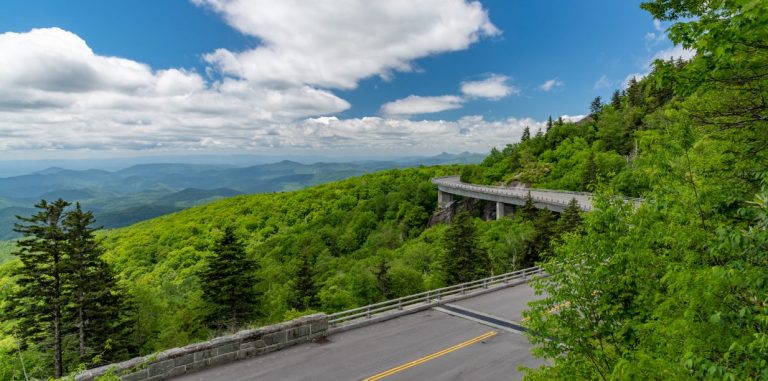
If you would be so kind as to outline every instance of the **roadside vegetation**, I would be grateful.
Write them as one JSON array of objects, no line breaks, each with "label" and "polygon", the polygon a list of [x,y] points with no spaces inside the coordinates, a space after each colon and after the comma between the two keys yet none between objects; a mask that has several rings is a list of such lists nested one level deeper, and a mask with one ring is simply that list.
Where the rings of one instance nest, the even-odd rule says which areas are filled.
[{"label": "roadside vegetation", "polygon": [[[75,315],[62,314],[62,342],[63,374],[109,361],[179,346],[247,326],[267,324],[318,311],[332,312],[536,264],[542,265],[551,276],[534,284],[547,295],[526,314],[536,354],[548,360],[544,367],[527,370],[526,379],[698,379],[751,380],[768,379],[768,107],[768,9],[760,0],[688,1],[657,0],[643,5],[656,19],[678,21],[670,30],[671,39],[699,52],[691,61],[657,61],[650,74],[615,92],[609,101],[593,99],[589,118],[575,123],[552,119],[543,131],[527,131],[521,141],[493,151],[480,165],[429,167],[385,171],[293,192],[237,196],[119,229],[96,233],[98,243],[90,250],[114,275],[113,295],[121,326],[109,327],[110,335],[98,336],[80,352]],[[27,312],[38,311],[27,275],[32,266],[24,260],[25,253],[51,253],[50,246],[24,246],[0,267],[0,379],[23,379],[22,370],[41,379],[55,374],[52,322],[39,321],[35,336],[25,331]],[[479,208],[455,215],[452,224],[428,224],[437,206],[432,177],[459,173],[465,181],[489,184],[524,184],[536,187],[597,192],[595,211],[583,215],[574,204],[560,216],[535,209],[530,201],[512,216],[496,221],[481,221]],[[68,312],[79,306],[70,286],[57,300]],[[612,195],[643,197],[639,209]],[[71,264],[73,250],[61,258]],[[52,236],[37,237],[45,244]]]}]

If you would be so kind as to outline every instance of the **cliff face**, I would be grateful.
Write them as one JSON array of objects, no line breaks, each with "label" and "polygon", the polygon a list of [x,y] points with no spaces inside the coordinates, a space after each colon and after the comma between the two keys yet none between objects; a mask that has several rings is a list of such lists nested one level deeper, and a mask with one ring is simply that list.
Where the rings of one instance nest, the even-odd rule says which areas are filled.
[{"label": "cliff face", "polygon": [[449,207],[437,209],[430,218],[427,227],[431,227],[441,223],[450,223],[453,217],[458,213],[462,211],[467,211],[471,214],[479,217],[486,221],[495,219],[496,215],[495,204],[491,202],[487,202],[482,200],[472,199],[466,198],[468,199],[456,200],[448,206]]}]

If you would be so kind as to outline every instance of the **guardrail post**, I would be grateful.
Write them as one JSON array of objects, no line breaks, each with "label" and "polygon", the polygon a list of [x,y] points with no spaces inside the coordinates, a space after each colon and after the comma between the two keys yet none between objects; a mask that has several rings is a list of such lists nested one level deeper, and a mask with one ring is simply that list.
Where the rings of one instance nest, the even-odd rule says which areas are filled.
[{"label": "guardrail post", "polygon": [[397,306],[398,310],[402,310],[403,309],[402,305],[402,301],[403,300],[399,299],[398,300]]},{"label": "guardrail post", "polygon": [[371,308],[369,305],[366,310],[366,318],[370,318],[371,316]]},{"label": "guardrail post", "polygon": [[441,299],[441,293],[439,289],[438,288],[436,298],[439,302]]},{"label": "guardrail post", "polygon": [[460,290],[461,290],[461,294],[464,295],[465,293],[465,289],[463,284],[462,283]]},{"label": "guardrail post", "polygon": [[429,298],[430,294],[429,291],[428,291],[425,298],[425,303],[429,303],[429,299],[431,298]]},{"label": "guardrail post", "polygon": [[487,289],[488,287],[487,280],[483,280],[483,288]]},{"label": "guardrail post", "polygon": [[504,283],[507,284],[509,283],[509,275],[507,274],[505,274],[503,280]]}]

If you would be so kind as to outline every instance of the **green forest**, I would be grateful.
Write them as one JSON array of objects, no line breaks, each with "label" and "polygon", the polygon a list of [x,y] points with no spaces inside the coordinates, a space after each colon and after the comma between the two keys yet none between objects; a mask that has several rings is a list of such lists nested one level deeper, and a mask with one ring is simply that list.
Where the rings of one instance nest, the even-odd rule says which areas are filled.
[{"label": "green forest", "polygon": [[[545,129],[525,132],[520,141],[492,151],[481,164],[426,167],[385,171],[292,192],[236,196],[111,231],[91,231],[87,213],[62,205],[62,227],[57,236],[63,246],[65,282],[62,297],[62,374],[205,339],[243,327],[265,325],[318,311],[332,312],[537,264],[551,275],[533,283],[546,297],[531,304],[525,318],[535,355],[548,361],[543,367],[525,370],[528,380],[577,379],[768,380],[768,39],[768,7],[760,0],[654,0],[641,5],[655,18],[675,22],[668,34],[673,41],[698,52],[691,60],[656,61],[649,75],[631,81],[609,99],[585,100],[591,115],[576,124],[550,118]],[[51,249],[27,236],[29,250],[10,248],[17,258],[0,264],[0,379],[48,378],[56,374],[52,340],[44,323],[31,321],[22,307],[39,308],[26,288],[27,254]],[[583,214],[573,207],[560,215],[535,209],[530,202],[508,218],[488,222],[480,218],[483,207],[466,201],[451,223],[429,223],[437,208],[437,188],[429,181],[434,177],[461,173],[462,181],[486,184],[525,184],[531,187],[595,192],[595,210]],[[105,274],[102,313],[116,323],[100,327],[85,350],[78,349],[77,292],[92,286],[67,282],[68,275],[96,269]],[[238,298],[252,301],[241,308],[217,291],[233,284],[251,284]],[[642,197],[642,205],[637,208],[616,195]],[[233,283],[215,284],[226,273]],[[89,246],[98,258],[91,258],[81,248]]]}]

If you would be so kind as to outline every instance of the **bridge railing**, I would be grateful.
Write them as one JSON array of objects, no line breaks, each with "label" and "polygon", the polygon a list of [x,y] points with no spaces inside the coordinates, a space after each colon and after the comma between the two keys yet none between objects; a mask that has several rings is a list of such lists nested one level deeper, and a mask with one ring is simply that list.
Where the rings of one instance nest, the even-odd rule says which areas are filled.
[{"label": "bridge railing", "polygon": [[537,267],[528,268],[473,281],[454,285],[407,296],[335,313],[328,315],[329,325],[333,328],[383,315],[389,312],[410,310],[415,307],[438,305],[452,300],[456,300],[494,288],[498,288],[515,281],[522,281],[531,279],[535,275],[542,274],[543,270]]},{"label": "bridge railing", "polygon": [[[480,185],[461,182],[458,175],[433,178],[433,183],[449,187],[473,191],[477,192],[511,196],[527,195],[528,192],[532,192],[532,199],[545,202],[566,205],[570,202],[570,200],[564,201],[560,199],[547,197],[534,194],[536,193],[567,194],[584,197],[591,200],[594,194],[587,192],[545,189],[522,187],[508,187],[502,186]],[[642,198],[625,197],[621,197],[625,200],[637,204],[643,202]]]}]

